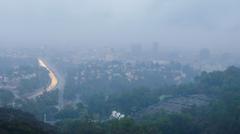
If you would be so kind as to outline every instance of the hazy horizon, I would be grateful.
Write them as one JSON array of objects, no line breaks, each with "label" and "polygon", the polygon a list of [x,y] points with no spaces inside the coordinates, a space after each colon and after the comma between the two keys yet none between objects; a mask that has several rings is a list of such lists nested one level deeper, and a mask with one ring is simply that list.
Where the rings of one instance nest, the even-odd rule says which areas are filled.
[{"label": "hazy horizon", "polygon": [[194,0],[130,0],[105,0],[101,1],[93,0],[58,0],[46,1],[48,0],[36,1],[24,0],[20,1],[14,0],[0,1],[0,15],[1,19],[0,24],[0,41],[1,45],[24,46],[52,45],[65,46],[117,46],[128,46],[132,44],[138,43],[144,46],[157,41],[161,47],[194,49],[203,48],[217,49],[223,51],[234,51],[239,48],[240,40],[238,36],[240,32],[240,19],[239,8],[240,2],[236,0],[214,0],[210,1],[204,0],[200,1]]}]

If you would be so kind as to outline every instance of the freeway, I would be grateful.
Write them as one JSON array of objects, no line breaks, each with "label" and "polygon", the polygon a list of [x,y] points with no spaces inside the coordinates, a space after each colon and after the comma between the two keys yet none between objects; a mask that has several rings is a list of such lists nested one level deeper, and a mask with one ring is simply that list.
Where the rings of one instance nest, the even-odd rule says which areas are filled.
[{"label": "freeway", "polygon": [[53,71],[48,67],[47,63],[43,62],[45,61],[39,58],[38,61],[39,65],[44,68],[49,72],[49,76],[51,81],[49,85],[46,90],[48,92],[52,91],[52,90],[56,89],[58,83],[58,79],[54,72],[55,71]]},{"label": "freeway", "polygon": [[49,79],[50,77],[50,82],[48,86],[46,87],[48,88],[43,88],[39,89],[33,93],[32,93],[28,95],[27,96],[28,99],[33,99],[44,94],[44,92],[48,92],[56,90],[58,87],[61,90],[63,90],[64,84],[64,79],[55,71],[57,70],[50,66],[49,65],[43,58],[38,58],[39,67],[40,66],[44,68],[48,71]]}]

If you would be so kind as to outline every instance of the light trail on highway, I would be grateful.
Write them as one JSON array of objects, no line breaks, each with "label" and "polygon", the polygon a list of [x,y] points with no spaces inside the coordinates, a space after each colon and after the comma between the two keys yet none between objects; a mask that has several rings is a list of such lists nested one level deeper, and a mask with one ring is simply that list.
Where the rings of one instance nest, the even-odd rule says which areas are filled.
[{"label": "light trail on highway", "polygon": [[57,87],[59,84],[59,80],[57,76],[53,70],[51,69],[50,68],[48,65],[43,59],[39,58],[37,59],[38,61],[39,66],[45,68],[48,72],[49,77],[50,79],[50,83],[47,88],[37,90],[36,92],[32,93],[26,97],[29,99],[33,99],[44,94],[44,92],[49,92],[54,90],[58,88]]},{"label": "light trail on highway", "polygon": [[51,80],[50,84],[49,85],[46,90],[48,92],[53,91],[55,88],[56,90],[56,88],[58,84],[58,79],[54,72],[48,67],[48,66],[42,59],[38,58],[38,62],[40,66],[44,68],[49,72],[49,76]]}]

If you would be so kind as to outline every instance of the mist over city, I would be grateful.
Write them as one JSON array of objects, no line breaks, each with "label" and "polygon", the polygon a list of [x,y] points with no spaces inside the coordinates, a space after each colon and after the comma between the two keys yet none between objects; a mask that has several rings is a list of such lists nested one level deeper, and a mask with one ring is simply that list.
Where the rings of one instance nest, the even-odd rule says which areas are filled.
[{"label": "mist over city", "polygon": [[239,120],[240,114],[240,64],[239,60],[240,40],[240,1],[234,0],[123,0],[49,0],[34,1],[26,0],[0,0],[0,134],[7,134],[235,134],[240,133],[240,124]]}]

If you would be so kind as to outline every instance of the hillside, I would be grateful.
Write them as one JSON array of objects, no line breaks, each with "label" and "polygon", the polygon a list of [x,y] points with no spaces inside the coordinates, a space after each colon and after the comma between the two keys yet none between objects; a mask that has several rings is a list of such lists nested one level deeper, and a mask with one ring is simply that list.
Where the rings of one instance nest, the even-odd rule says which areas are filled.
[{"label": "hillside", "polygon": [[3,134],[54,134],[55,132],[54,127],[48,125],[35,119],[36,118],[32,115],[28,113],[17,110],[6,108],[0,108],[0,133]]}]

